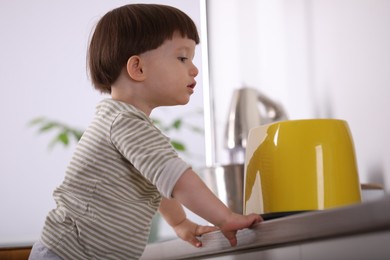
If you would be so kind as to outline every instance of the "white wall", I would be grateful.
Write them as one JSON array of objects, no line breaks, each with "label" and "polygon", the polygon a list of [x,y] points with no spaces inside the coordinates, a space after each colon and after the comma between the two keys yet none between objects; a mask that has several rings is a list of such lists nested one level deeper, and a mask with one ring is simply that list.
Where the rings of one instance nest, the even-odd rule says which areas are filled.
[{"label": "white wall", "polygon": [[390,192],[389,146],[390,118],[388,114],[390,93],[390,0],[214,0],[209,2],[210,84],[214,91],[216,138],[216,163],[223,164],[228,163],[228,154],[223,145],[224,132],[230,100],[233,90],[244,85],[254,87],[275,100],[282,103],[291,119],[332,117],[346,120],[349,124],[354,139],[361,181],[384,184]]},{"label": "white wall", "polygon": [[[47,212],[55,206],[52,197],[52,191],[63,179],[65,170],[74,148],[74,143],[70,148],[56,147],[50,151],[47,147],[53,135],[38,135],[36,129],[27,127],[28,122],[35,117],[44,116],[81,128],[85,128],[93,115],[96,103],[105,97],[93,89],[86,75],[85,59],[88,40],[92,28],[102,15],[113,8],[133,2],[160,2],[178,7],[191,16],[200,28],[200,10],[199,1],[164,0],[155,1],[97,0],[70,1],[66,0],[53,1],[47,0],[13,0],[15,1],[0,1],[0,30],[1,34],[0,49],[0,73],[2,94],[0,98],[0,109],[3,114],[0,132],[2,139],[1,143],[0,186],[0,245],[34,241],[38,237]],[[201,44],[197,50],[195,61],[200,70],[197,87],[191,101],[187,106],[162,109],[151,115],[168,122],[178,116],[186,116],[203,106]],[[174,135],[189,146],[191,154],[187,157],[194,166],[198,167],[204,164],[204,136],[187,131]],[[193,116],[189,121],[203,128],[203,116]]]},{"label": "white wall", "polygon": [[[242,1],[234,0],[216,0],[208,2],[209,22],[210,85],[214,90],[216,137],[216,162],[220,164],[229,163],[227,150],[223,146],[225,126],[233,90],[247,85],[256,88],[263,93],[281,104],[285,107],[290,118],[308,118],[314,116],[312,104],[312,91],[307,81],[308,74],[307,67],[307,50],[300,44],[305,41],[306,31],[301,28],[306,23],[301,13],[284,13],[285,6],[289,4],[299,12],[302,8],[302,4],[297,1],[291,1],[249,0]],[[294,23],[296,32],[293,36],[287,29],[287,19]],[[290,64],[288,60],[293,60],[296,64]]]},{"label": "white wall", "polygon": [[[387,113],[390,109],[389,101],[390,95],[390,0],[359,0],[323,1],[312,1],[309,7],[311,15],[311,40],[313,48],[313,85],[316,89],[316,99],[319,103],[319,115],[344,118],[348,120],[355,139],[355,144],[362,180],[366,182],[385,182],[385,175],[390,175],[390,169],[385,167],[386,161],[390,160],[390,156],[384,144],[389,141],[390,123],[390,117]],[[387,181],[387,190],[390,191],[390,185]]]}]

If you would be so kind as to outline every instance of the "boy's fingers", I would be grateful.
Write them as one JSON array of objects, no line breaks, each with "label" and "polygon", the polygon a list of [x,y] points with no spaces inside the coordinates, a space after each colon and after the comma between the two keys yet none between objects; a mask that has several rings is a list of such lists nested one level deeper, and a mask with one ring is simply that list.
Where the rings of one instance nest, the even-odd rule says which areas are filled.
[{"label": "boy's fingers", "polygon": [[232,247],[237,245],[237,243],[236,232],[223,232],[224,235],[229,242]]},{"label": "boy's fingers", "polygon": [[231,246],[233,247],[237,245],[237,240],[235,236],[234,238],[230,238],[229,241]]},{"label": "boy's fingers", "polygon": [[253,217],[253,221],[252,225],[262,222],[263,220],[261,216],[257,214],[251,213],[253,214],[248,215],[252,217]]},{"label": "boy's fingers", "polygon": [[197,235],[195,236],[200,236],[207,233],[219,230],[219,228],[214,226],[199,226],[198,224],[195,234]]},{"label": "boy's fingers", "polygon": [[194,246],[197,247],[201,247],[202,245],[201,241],[200,241],[194,237],[188,240],[188,242]]}]

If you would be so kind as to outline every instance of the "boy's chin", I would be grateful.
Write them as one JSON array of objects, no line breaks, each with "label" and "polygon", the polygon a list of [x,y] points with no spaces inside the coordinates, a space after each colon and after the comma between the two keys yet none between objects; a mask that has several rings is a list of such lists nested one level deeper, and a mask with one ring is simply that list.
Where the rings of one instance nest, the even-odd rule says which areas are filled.
[{"label": "boy's chin", "polygon": [[176,105],[185,105],[189,103],[190,99],[190,98],[187,99],[179,100]]}]

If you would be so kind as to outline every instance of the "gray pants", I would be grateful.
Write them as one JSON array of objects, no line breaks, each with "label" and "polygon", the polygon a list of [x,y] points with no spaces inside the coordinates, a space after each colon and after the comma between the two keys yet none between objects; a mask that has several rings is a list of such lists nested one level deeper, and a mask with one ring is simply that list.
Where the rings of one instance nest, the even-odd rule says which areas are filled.
[{"label": "gray pants", "polygon": [[39,240],[33,245],[31,252],[29,256],[29,260],[62,260],[62,258],[61,258],[54,253],[53,251],[48,248]]}]

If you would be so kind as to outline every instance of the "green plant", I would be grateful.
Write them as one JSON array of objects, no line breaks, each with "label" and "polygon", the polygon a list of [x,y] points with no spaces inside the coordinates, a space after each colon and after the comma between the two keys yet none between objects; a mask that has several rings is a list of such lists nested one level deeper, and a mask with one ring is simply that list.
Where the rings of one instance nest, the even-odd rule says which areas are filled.
[{"label": "green plant", "polygon": [[[84,131],[78,128],[70,126],[56,120],[49,119],[45,117],[38,117],[33,119],[29,122],[29,126],[38,126],[38,133],[42,134],[55,131],[56,134],[49,144],[49,148],[51,148],[58,144],[60,144],[66,147],[69,146],[72,141],[77,142],[79,141]],[[166,123],[159,119],[152,118],[153,123],[163,132],[167,135],[174,131],[178,131],[182,130],[186,128],[193,132],[200,134],[203,134],[203,129],[186,122],[183,117],[177,117],[170,122]],[[182,141],[172,138],[171,143],[175,150],[179,152],[187,152],[187,147]],[[203,112],[200,110],[195,113],[199,114]]]},{"label": "green plant", "polygon": [[69,145],[71,140],[79,141],[84,131],[74,127],[69,126],[63,123],[43,117],[37,117],[29,122],[29,126],[38,126],[38,133],[46,133],[52,131],[56,131],[57,135],[53,138],[49,144],[49,148],[51,148],[57,144],[61,144],[65,146]]},{"label": "green plant", "polygon": [[[186,128],[196,133],[203,134],[203,129],[193,125],[186,122],[185,122],[183,118],[179,117],[180,118],[176,118],[171,122],[167,124],[158,119],[152,118],[152,120],[157,127],[163,132],[167,134],[171,133],[173,131],[179,131],[185,128]],[[181,141],[175,139],[171,139],[171,143],[174,148],[178,151],[183,152],[185,152],[187,149],[184,143]]]}]

